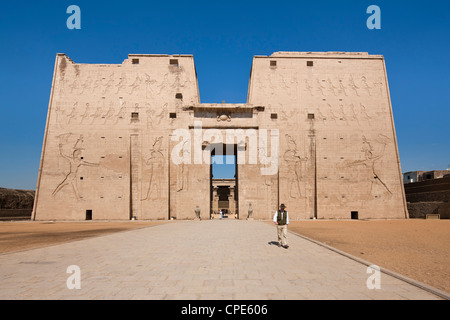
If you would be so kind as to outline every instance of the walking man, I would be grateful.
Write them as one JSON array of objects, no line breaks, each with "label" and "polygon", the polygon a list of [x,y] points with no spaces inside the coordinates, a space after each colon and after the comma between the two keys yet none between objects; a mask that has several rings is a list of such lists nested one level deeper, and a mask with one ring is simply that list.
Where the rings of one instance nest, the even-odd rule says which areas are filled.
[{"label": "walking man", "polygon": [[287,237],[287,226],[289,223],[289,219],[288,212],[284,209],[287,207],[283,204],[280,205],[280,210],[277,210],[273,218],[273,222],[277,225],[277,229],[279,246],[281,246],[286,249],[290,246],[288,246]]}]

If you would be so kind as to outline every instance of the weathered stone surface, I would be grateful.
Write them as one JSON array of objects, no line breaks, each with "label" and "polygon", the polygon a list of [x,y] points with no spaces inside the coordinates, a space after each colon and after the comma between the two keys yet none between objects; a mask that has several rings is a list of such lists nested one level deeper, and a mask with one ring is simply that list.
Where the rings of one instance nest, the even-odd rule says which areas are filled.
[{"label": "weathered stone surface", "polygon": [[385,65],[383,56],[364,53],[315,53],[279,52],[268,56],[254,56],[247,102],[240,104],[201,104],[193,55],[131,55],[120,65],[76,64],[64,54],[57,54],[33,215],[34,219],[84,220],[90,212],[93,219],[195,219],[194,209],[199,206],[202,219],[208,219],[211,211],[211,154],[226,150],[236,155],[236,216],[245,220],[251,202],[255,219],[270,219],[281,201],[287,205],[291,219],[350,219],[352,211],[358,211],[358,218],[407,218],[407,212]]},{"label": "weathered stone surface", "polygon": [[24,190],[12,189],[0,188],[0,220],[19,220],[30,219],[33,207],[34,198],[35,190]]},{"label": "weathered stone surface", "polygon": [[31,190],[22,190],[14,189],[0,188],[0,209],[33,209],[33,204],[35,191]]},{"label": "weathered stone surface", "polygon": [[426,214],[439,214],[441,219],[450,219],[450,177],[442,178],[412,183],[408,183],[404,185],[409,215],[412,218],[426,218]]}]

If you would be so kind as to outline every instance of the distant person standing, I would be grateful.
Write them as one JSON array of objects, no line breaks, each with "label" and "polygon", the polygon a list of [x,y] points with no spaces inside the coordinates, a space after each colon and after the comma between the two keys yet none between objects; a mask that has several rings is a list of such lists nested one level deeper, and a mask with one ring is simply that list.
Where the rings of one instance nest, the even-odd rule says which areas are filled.
[{"label": "distant person standing", "polygon": [[273,216],[273,221],[277,226],[277,230],[279,246],[281,246],[286,249],[289,248],[287,238],[287,226],[289,223],[289,219],[288,212],[284,209],[287,207],[283,204],[280,204],[280,209],[276,211],[274,217]]}]

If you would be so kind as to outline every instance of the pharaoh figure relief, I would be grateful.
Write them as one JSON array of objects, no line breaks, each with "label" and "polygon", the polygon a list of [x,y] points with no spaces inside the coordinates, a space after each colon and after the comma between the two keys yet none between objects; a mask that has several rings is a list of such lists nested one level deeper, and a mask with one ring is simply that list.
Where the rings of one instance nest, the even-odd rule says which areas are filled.
[{"label": "pharaoh figure relief", "polygon": [[[364,135],[362,135],[361,140],[362,145],[360,151],[363,155],[362,159],[346,162],[340,170],[347,168],[353,168],[352,171],[359,170],[360,173],[364,172],[365,180],[369,183],[365,183],[367,190],[366,194],[369,199],[392,197],[393,193],[391,189],[385,180],[383,166],[385,165],[383,160],[387,146],[391,141],[389,138],[382,134],[379,134],[376,139],[370,140]],[[359,169],[356,167],[361,167],[364,169]]]},{"label": "pharaoh figure relief", "polygon": [[[79,177],[78,172],[80,167],[85,166],[97,166],[100,164],[92,163],[83,160],[81,156],[82,149],[80,145],[83,139],[82,135],[75,136],[70,133],[66,134],[58,135],[59,143],[59,155],[69,163],[69,169],[63,173],[64,178],[62,180],[53,191],[52,196],[56,196],[63,188],[70,185],[74,195],[77,200],[82,199],[78,188],[78,183]],[[64,147],[68,145],[72,145],[69,153],[65,153]]]},{"label": "pharaoh figure relief", "polygon": [[308,159],[307,157],[303,158],[300,156],[296,140],[295,138],[288,134],[285,135],[287,145],[287,149],[283,157],[289,173],[289,178],[288,184],[289,196],[292,198],[298,198],[306,196],[301,191],[300,182],[303,177],[302,168],[302,162],[306,162]]},{"label": "pharaoh figure relief", "polygon": [[143,201],[152,199],[156,199],[160,198],[161,194],[162,183],[164,168],[164,156],[161,149],[162,145],[163,137],[161,136],[153,139],[152,147],[150,151],[150,155],[144,162],[146,167],[145,171],[147,172],[148,179],[146,190],[143,194],[144,198],[140,199]]}]

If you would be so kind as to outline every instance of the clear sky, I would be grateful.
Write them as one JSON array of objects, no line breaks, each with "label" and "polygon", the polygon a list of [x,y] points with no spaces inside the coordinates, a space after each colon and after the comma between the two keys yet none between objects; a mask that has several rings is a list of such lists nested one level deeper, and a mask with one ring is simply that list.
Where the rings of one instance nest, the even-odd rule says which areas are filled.
[{"label": "clear sky", "polygon": [[[0,98],[0,187],[35,189],[42,145],[53,71],[56,53],[65,53],[77,63],[109,63],[120,64],[131,53],[168,54],[193,54],[197,70],[201,101],[239,103],[246,102],[251,63],[253,55],[269,55],[277,51],[359,51],[385,55],[402,168],[402,171],[446,169],[450,162],[450,2],[432,0],[422,1],[308,0],[282,1],[248,0],[170,1],[136,0],[132,1],[56,0],[24,1],[0,0]],[[69,30],[66,25],[68,5],[79,5],[81,12],[81,30]],[[373,3],[381,8],[381,30],[369,30],[365,24],[370,15],[365,11]]]}]

